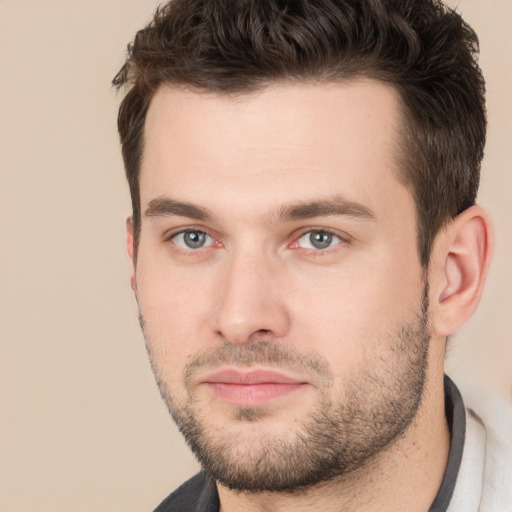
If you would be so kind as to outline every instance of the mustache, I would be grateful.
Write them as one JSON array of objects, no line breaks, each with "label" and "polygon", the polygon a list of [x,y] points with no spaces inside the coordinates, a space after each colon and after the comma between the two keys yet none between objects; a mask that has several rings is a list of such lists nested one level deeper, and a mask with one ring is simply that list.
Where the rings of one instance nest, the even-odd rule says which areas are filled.
[{"label": "mustache", "polygon": [[326,360],[313,353],[300,353],[292,348],[273,342],[262,340],[258,340],[245,344],[236,344],[226,341],[223,345],[203,351],[192,358],[185,367],[185,382],[189,382],[198,370],[210,367],[214,368],[223,365],[233,365],[245,367],[259,365],[316,375],[323,379],[332,379],[332,373]]}]

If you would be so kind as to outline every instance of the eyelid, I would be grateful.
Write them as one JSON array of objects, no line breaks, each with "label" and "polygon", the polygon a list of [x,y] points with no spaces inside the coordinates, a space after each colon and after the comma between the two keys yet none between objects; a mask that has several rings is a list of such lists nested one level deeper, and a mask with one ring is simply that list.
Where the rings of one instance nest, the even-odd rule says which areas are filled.
[{"label": "eyelid", "polygon": [[195,225],[181,225],[165,230],[162,235],[162,239],[165,241],[169,241],[174,237],[180,234],[188,232],[201,232],[206,234],[214,238],[214,237],[209,230],[203,227]]}]

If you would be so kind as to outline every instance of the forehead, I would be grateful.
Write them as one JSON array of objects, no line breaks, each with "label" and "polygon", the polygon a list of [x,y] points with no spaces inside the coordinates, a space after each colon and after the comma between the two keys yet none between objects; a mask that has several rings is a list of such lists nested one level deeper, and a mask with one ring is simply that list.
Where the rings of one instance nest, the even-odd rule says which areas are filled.
[{"label": "forehead", "polygon": [[[141,197],[143,205],[163,193],[181,191],[190,195],[193,187],[197,196],[208,203],[208,189],[229,188],[229,198],[258,202],[263,197],[268,201],[307,199],[338,192],[350,199],[360,200],[361,192],[371,204],[372,198],[386,193],[386,187],[399,186],[397,161],[400,112],[398,95],[393,88],[377,81],[355,80],[350,82],[317,84],[293,83],[275,83],[256,93],[233,96],[193,91],[164,86],[157,91],[150,106],[145,125],[144,156],[141,168]],[[340,190],[331,190],[335,184]]]},{"label": "forehead", "polygon": [[[247,94],[220,94],[162,85],[154,95],[146,118],[145,129],[146,149],[153,140],[158,143],[161,136],[166,137],[175,126],[174,135],[179,135],[181,139],[191,135],[189,142],[207,142],[216,136],[218,143],[226,142],[225,137],[250,145],[247,135],[255,142],[266,143],[317,143],[324,140],[326,145],[334,139],[339,143],[351,137],[365,136],[378,141],[387,137],[390,143],[397,126],[399,114],[399,98],[394,88],[379,81],[361,79],[337,83],[278,82],[256,92]],[[212,131],[216,127],[222,129]]]}]

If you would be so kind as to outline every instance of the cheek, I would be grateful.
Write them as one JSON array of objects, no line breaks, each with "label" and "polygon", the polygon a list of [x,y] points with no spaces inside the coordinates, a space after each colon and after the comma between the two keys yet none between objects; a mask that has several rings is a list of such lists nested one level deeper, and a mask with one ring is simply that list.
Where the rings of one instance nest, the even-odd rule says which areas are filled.
[{"label": "cheek", "polygon": [[144,329],[147,344],[153,352],[154,356],[165,360],[171,366],[183,365],[197,350],[199,341],[204,340],[208,314],[211,309],[210,295],[204,281],[193,275],[184,276],[175,270],[165,269],[158,269],[140,265],[137,274],[138,301],[140,310],[145,322]]},{"label": "cheek", "polygon": [[[315,339],[314,349],[331,362],[336,373],[357,367],[378,345],[391,342],[390,337],[401,325],[415,314],[420,306],[422,286],[420,267],[416,264],[403,265],[403,261],[383,257],[377,262],[363,262],[322,276],[316,275],[314,282],[297,281],[294,305],[295,332],[305,345],[309,344],[311,339]],[[303,290],[310,290],[306,295]]]}]

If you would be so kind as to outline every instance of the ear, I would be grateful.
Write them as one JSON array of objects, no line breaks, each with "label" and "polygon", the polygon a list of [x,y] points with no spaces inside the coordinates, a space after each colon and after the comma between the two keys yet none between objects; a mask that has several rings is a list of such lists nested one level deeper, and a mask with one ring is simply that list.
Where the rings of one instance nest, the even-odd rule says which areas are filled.
[{"label": "ear", "polygon": [[132,290],[136,293],[137,292],[136,273],[136,263],[135,254],[134,237],[134,233],[133,218],[129,217],[126,221],[126,239],[127,251],[129,256],[132,263],[132,272],[130,280]]},{"label": "ear", "polygon": [[449,223],[439,234],[434,245],[429,267],[429,280],[431,292],[431,329],[434,336],[446,337],[452,334],[464,324],[474,313],[480,301],[486,276],[493,255],[493,237],[489,216],[485,210],[479,206],[473,206],[463,212]]}]

